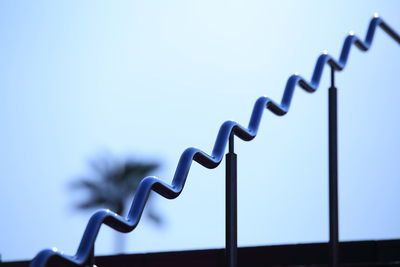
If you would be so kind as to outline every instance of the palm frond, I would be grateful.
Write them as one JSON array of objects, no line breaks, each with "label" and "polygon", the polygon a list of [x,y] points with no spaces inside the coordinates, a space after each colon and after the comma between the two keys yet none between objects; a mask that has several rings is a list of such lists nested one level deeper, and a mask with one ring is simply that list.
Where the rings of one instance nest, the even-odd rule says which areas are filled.
[{"label": "palm frond", "polygon": [[[125,210],[125,204],[128,198],[132,196],[136,190],[141,180],[150,174],[159,167],[159,163],[146,163],[130,160],[123,162],[115,160],[105,159],[99,159],[101,160],[90,161],[90,165],[93,170],[93,179],[83,178],[74,181],[69,185],[73,189],[85,190],[88,194],[88,198],[75,205],[79,209],[108,208],[115,211],[121,212]],[[148,210],[147,215],[151,220],[157,224],[162,224],[162,217],[152,210]]]}]

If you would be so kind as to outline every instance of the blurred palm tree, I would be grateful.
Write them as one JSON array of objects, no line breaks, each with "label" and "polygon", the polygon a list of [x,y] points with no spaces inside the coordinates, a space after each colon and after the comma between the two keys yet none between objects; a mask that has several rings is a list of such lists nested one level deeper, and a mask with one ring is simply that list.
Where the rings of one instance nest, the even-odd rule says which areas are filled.
[{"label": "blurred palm tree", "polygon": [[[90,165],[93,170],[93,178],[83,177],[71,183],[71,188],[76,189],[84,190],[88,193],[88,197],[76,204],[76,208],[83,210],[103,208],[107,208],[124,217],[130,204],[128,202],[133,196],[141,180],[160,166],[156,163],[145,163],[132,160],[128,160],[121,162],[108,159],[91,161]],[[157,225],[162,225],[162,217],[153,209],[151,204],[152,194],[150,195],[144,214]],[[116,246],[115,247],[117,253],[124,252],[124,239],[121,234],[117,232]]]}]

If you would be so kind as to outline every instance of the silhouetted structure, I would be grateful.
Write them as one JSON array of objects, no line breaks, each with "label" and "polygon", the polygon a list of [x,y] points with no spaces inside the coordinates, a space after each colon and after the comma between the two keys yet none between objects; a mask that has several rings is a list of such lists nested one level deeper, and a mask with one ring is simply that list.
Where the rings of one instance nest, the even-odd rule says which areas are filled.
[{"label": "silhouetted structure", "polygon": [[[274,246],[244,247],[238,249],[238,267],[244,267],[287,266],[327,266],[328,260],[328,243],[311,243],[309,244],[283,245]],[[226,267],[225,254],[224,249],[212,249],[208,250],[202,250],[171,252],[140,254],[105,256],[96,257],[95,261],[98,267],[125,267],[129,266],[152,267]],[[381,241],[345,242],[340,243],[340,258],[341,266],[372,266],[376,267],[391,266],[400,266],[400,240],[387,240]],[[29,265],[28,261],[14,262],[3,263],[1,267],[24,267]],[[49,266],[71,266],[60,258],[55,258],[51,261]]]}]

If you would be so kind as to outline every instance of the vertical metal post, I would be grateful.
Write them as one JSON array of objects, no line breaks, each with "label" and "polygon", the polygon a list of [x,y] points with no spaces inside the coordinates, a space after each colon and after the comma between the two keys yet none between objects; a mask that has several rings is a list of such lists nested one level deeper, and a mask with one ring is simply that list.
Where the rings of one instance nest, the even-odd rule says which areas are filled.
[{"label": "vertical metal post", "polygon": [[92,248],[91,251],[91,252],[89,256],[85,265],[87,267],[94,267],[95,265],[94,247],[94,243]]},{"label": "vertical metal post", "polygon": [[329,121],[329,225],[330,229],[329,234],[330,235],[329,242],[329,248],[330,252],[329,265],[331,267],[338,267],[339,250],[338,252],[339,245],[338,212],[338,148],[337,125],[337,89],[335,86],[335,79],[334,81],[335,70],[333,66],[331,66],[331,86],[329,89],[328,97]]},{"label": "vertical metal post", "polygon": [[227,267],[237,267],[237,156],[234,152],[234,135],[232,132],[229,139],[229,151],[226,155],[226,192],[225,190],[226,198],[226,253]]}]

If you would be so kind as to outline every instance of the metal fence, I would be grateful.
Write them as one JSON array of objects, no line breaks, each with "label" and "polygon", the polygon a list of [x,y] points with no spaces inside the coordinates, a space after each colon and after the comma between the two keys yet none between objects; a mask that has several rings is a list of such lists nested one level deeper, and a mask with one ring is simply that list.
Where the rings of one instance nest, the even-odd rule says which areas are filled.
[{"label": "metal fence", "polygon": [[310,82],[297,74],[291,75],[287,81],[283,96],[280,104],[267,97],[260,97],[256,102],[247,128],[233,121],[225,121],[220,128],[211,155],[208,154],[197,148],[188,148],[182,153],[171,184],[167,184],[155,177],[147,177],[142,180],[136,192],[129,212],[127,217],[123,217],[109,210],[99,210],[90,218],[76,254],[72,256],[66,255],[56,249],[49,249],[41,251],[31,262],[31,266],[46,266],[53,257],[69,263],[82,266],[93,266],[95,241],[102,224],[105,224],[120,232],[129,232],[135,229],[139,222],[149,195],[152,190],[166,198],[173,199],[179,196],[184,187],[192,162],[195,161],[207,168],[215,168],[220,164],[224,157],[227,145],[229,150],[226,156],[226,262],[229,267],[237,267],[237,156],[234,151],[234,140],[235,136],[245,141],[251,141],[257,134],[264,110],[267,109],[276,115],[281,116],[285,115],[289,110],[295,88],[298,85],[307,92],[314,92],[318,89],[325,65],[330,66],[331,82],[328,95],[329,153],[329,228],[330,236],[329,241],[330,253],[329,264],[334,267],[338,266],[338,246],[339,242],[338,215],[338,183],[337,116],[337,89],[335,85],[335,72],[343,70],[346,65],[351,48],[353,44],[362,51],[367,51],[371,47],[376,29],[379,27],[391,37],[400,45],[400,36],[381,18],[376,13],[371,20],[364,41],[352,33],[346,37],[338,61],[325,51],[318,57],[311,80]]}]

